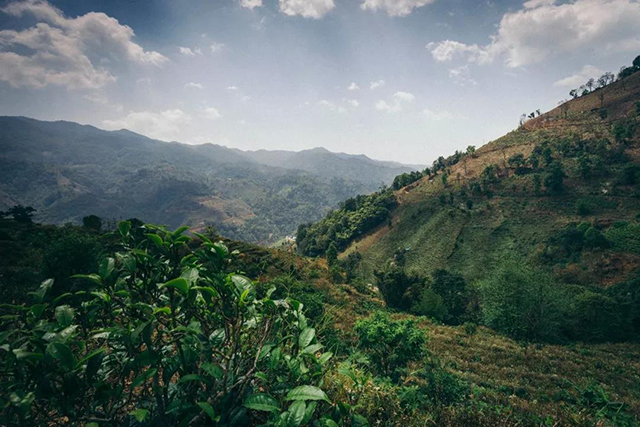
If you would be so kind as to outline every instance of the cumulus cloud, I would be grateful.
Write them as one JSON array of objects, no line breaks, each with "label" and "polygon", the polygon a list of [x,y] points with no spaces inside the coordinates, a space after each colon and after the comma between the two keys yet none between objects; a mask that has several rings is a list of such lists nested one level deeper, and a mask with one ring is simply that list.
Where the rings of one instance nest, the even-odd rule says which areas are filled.
[{"label": "cumulus cloud", "polygon": [[352,91],[356,91],[360,89],[358,85],[354,82],[352,82],[347,88],[347,90]]},{"label": "cumulus cloud", "polygon": [[338,106],[334,103],[330,101],[326,100],[322,100],[318,102],[318,105],[323,107],[331,111],[334,111],[340,113],[345,113],[347,110],[343,107],[342,106]]},{"label": "cumulus cloud", "polygon": [[160,65],[168,59],[156,51],[146,51],[139,45],[133,41],[135,35],[132,29],[103,13],[91,12],[75,18],[67,18],[60,10],[43,0],[26,0],[8,3],[0,11],[16,18],[27,16],[36,20],[35,26],[21,30],[0,30],[0,79],[15,87],[29,87],[40,88],[50,85],[57,85],[75,89],[93,89],[101,87],[117,79],[103,64],[114,64],[124,61]]},{"label": "cumulus cloud", "polygon": [[229,91],[237,91],[239,88],[236,86],[228,86],[227,89]]},{"label": "cumulus cloud", "polygon": [[449,69],[449,75],[450,79],[452,79],[454,83],[461,86],[472,85],[477,85],[477,81],[472,78],[469,69],[468,64],[463,66],[457,67]]},{"label": "cumulus cloud", "polygon": [[196,47],[197,48],[192,49],[188,47],[179,47],[179,49],[180,53],[187,56],[191,56],[202,55],[202,53],[201,49]]},{"label": "cumulus cloud", "polygon": [[210,48],[211,52],[215,53],[220,51],[225,48],[226,45],[224,43],[214,42],[210,45]]},{"label": "cumulus cloud", "polygon": [[240,0],[239,2],[241,7],[251,9],[253,9],[257,7],[261,7],[263,4],[262,5],[262,0]]},{"label": "cumulus cloud", "polygon": [[192,88],[199,89],[203,89],[204,87],[202,84],[193,82],[189,82],[191,83],[187,83],[184,87],[186,89]]},{"label": "cumulus cloud", "polygon": [[435,111],[428,109],[424,109],[423,111],[423,115],[429,120],[437,121],[446,120],[453,118],[453,114],[447,111]]},{"label": "cumulus cloud", "polygon": [[492,42],[484,46],[466,45],[448,40],[427,45],[435,60],[446,61],[459,57],[463,57],[471,62],[486,63],[503,56],[507,67],[518,67],[541,62],[546,59],[568,53],[581,52],[587,53],[633,51],[640,49],[640,32],[637,27],[640,20],[640,2],[636,0],[576,0],[558,5],[554,0],[531,0],[524,3],[523,8],[515,12],[506,13],[499,22],[497,33],[491,37]]},{"label": "cumulus cloud", "polygon": [[382,87],[386,84],[384,80],[377,80],[379,81],[371,82],[370,83],[370,89],[373,90]]},{"label": "cumulus cloud", "polygon": [[585,83],[591,78],[596,79],[604,74],[604,71],[594,66],[590,65],[586,65],[578,72],[572,75],[557,81],[554,84],[554,86],[565,87],[577,87]]},{"label": "cumulus cloud", "polygon": [[126,129],[157,139],[168,141],[174,140],[180,137],[182,127],[189,124],[192,120],[190,115],[179,109],[170,109],[158,113],[147,111],[131,112],[126,116],[120,119],[114,120],[106,120],[102,122],[103,127],[113,130]]},{"label": "cumulus cloud", "polygon": [[351,106],[355,108],[359,107],[360,104],[358,100],[353,99],[349,99],[348,101],[347,99],[347,103]]},{"label": "cumulus cloud", "polygon": [[438,43],[430,42],[426,47],[431,53],[434,59],[440,62],[449,61],[455,58],[466,57],[470,60],[474,60],[482,53],[482,49],[477,44],[469,45],[451,40],[446,40]]},{"label": "cumulus cloud", "polygon": [[371,11],[381,10],[386,11],[389,16],[398,17],[403,17],[408,15],[415,9],[432,3],[436,0],[364,0],[360,6],[362,10],[373,10]]},{"label": "cumulus cloud", "polygon": [[213,107],[208,107],[203,110],[202,115],[204,117],[212,120],[216,120],[222,118],[222,114],[219,111],[219,110]]},{"label": "cumulus cloud", "polygon": [[391,113],[396,113],[402,111],[405,105],[413,103],[415,101],[415,97],[413,94],[406,92],[399,91],[394,94],[391,102],[389,103],[383,100],[378,100],[375,104],[376,110]]},{"label": "cumulus cloud", "polygon": [[305,18],[318,19],[322,18],[328,12],[335,8],[334,0],[279,0],[279,8],[281,12],[289,16],[301,16]]}]

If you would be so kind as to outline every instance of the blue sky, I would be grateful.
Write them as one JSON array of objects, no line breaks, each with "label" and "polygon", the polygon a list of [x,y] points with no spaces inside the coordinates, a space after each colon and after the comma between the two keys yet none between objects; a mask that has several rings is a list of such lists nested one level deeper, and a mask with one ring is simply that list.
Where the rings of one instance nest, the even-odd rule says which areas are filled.
[{"label": "blue sky", "polygon": [[127,128],[155,138],[191,143],[211,142],[243,149],[302,149],[322,146],[334,151],[366,154],[373,158],[423,164],[469,145],[481,145],[514,128],[521,112],[553,108],[575,86],[606,71],[616,71],[640,53],[640,0],[534,0],[524,1],[436,0],[104,0],[62,1],[18,0],[0,2],[0,115],[22,115],[48,120],[69,120],[109,129]]}]

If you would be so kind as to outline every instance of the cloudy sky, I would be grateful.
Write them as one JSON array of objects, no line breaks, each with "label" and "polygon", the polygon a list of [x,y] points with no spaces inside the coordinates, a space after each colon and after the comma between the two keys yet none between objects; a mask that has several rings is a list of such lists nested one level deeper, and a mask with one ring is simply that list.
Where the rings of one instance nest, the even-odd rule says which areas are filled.
[{"label": "cloudy sky", "polygon": [[302,149],[322,146],[334,151],[366,154],[373,158],[414,163],[430,163],[436,156],[491,140],[514,128],[521,112],[553,108],[574,87],[607,71],[616,72],[640,53],[640,0],[422,0],[14,0],[0,0],[0,115],[22,115],[47,120],[69,120],[109,129],[125,128],[162,140],[195,143],[211,142],[244,149]]}]

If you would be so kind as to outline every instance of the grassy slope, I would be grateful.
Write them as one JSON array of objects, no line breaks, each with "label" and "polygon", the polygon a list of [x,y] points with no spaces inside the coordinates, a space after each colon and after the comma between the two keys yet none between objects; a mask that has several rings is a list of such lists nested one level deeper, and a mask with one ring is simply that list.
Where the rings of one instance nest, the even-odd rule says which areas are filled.
[{"label": "grassy slope", "polygon": [[[462,184],[478,177],[487,165],[496,164],[503,169],[509,157],[520,152],[528,157],[535,145],[549,139],[578,136],[584,139],[611,138],[610,130],[612,122],[632,113],[635,108],[634,102],[640,100],[640,72],[627,79],[624,91],[620,82],[605,88],[604,106],[610,115],[603,121],[593,109],[599,107],[600,101],[596,93],[568,102],[567,119],[561,106],[527,123],[524,127],[478,149],[473,157],[468,156],[451,168],[448,188],[444,190],[440,176],[426,178],[397,192],[400,205],[393,212],[392,227],[383,226],[351,245],[341,256],[357,251],[363,254],[363,269],[370,277],[373,270],[391,258],[397,249],[407,247],[406,265],[409,269],[428,274],[438,267],[460,271],[469,280],[477,279],[500,257],[510,254],[531,258],[549,237],[570,222],[595,221],[608,225],[617,220],[633,220],[640,211],[640,200],[627,191],[611,192],[613,175],[589,182],[577,178],[575,159],[562,160],[570,177],[565,180],[566,189],[562,195],[533,194],[533,174],[521,176],[511,175],[502,177],[496,196],[490,199],[473,196],[474,208],[470,211],[464,208],[462,199],[456,198],[453,204],[442,205],[438,199],[439,194],[458,190]],[[629,260],[637,260],[637,256],[629,253],[607,251],[599,255],[603,262],[629,266]],[[588,269],[601,280],[607,282],[624,279],[629,270],[624,267],[618,277],[609,277],[590,263],[595,262],[594,257],[585,256],[583,267]],[[582,200],[594,205],[592,215],[578,216],[576,206]],[[640,146],[637,135],[633,145],[627,152],[636,162],[640,161]]]}]

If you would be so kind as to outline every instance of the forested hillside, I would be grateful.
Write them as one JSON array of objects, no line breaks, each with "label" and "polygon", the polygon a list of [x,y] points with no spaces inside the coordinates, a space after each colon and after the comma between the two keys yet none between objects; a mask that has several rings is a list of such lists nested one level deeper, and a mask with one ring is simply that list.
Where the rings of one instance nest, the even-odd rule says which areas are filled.
[{"label": "forested hillside", "polygon": [[376,191],[381,185],[391,183],[394,176],[411,168],[400,165],[374,161],[364,157],[331,153],[325,150],[311,150],[304,152],[272,152],[277,162],[245,152],[211,144],[195,146],[157,141],[125,130],[111,132],[67,122],[43,122],[25,118],[1,117],[0,122],[0,211],[19,204],[32,206],[37,210],[36,219],[41,222],[60,224],[71,222],[79,223],[84,216],[94,215],[113,220],[135,217],[176,227],[186,223],[202,228],[206,223],[217,226],[225,235],[253,242],[270,243],[295,232],[297,224],[317,219],[341,201],[356,194]]}]

